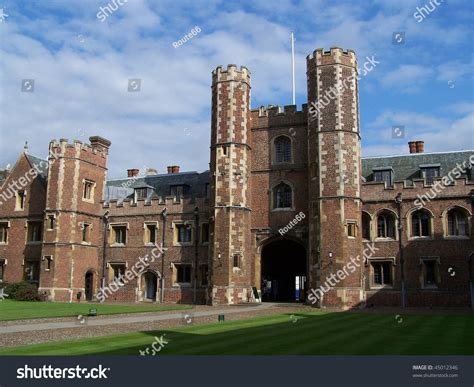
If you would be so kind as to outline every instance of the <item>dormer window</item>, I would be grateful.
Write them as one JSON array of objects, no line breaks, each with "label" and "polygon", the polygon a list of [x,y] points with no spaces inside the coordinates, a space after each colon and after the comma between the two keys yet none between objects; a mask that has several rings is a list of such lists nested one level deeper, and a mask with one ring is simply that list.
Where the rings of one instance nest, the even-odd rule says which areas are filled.
[{"label": "dormer window", "polygon": [[170,195],[178,199],[182,197],[187,194],[188,188],[188,186],[184,185],[171,185],[170,188]]},{"label": "dormer window", "polygon": [[384,182],[387,187],[391,187],[393,184],[393,169],[390,167],[382,167],[380,168],[374,168],[373,171],[374,181],[377,182]]},{"label": "dormer window", "polygon": [[146,188],[136,188],[135,191],[135,200],[146,200],[148,196],[148,189]]},{"label": "dormer window", "polygon": [[427,185],[432,185],[435,177],[439,177],[440,175],[440,165],[438,164],[431,164],[429,165],[420,165],[420,167],[421,175]]}]

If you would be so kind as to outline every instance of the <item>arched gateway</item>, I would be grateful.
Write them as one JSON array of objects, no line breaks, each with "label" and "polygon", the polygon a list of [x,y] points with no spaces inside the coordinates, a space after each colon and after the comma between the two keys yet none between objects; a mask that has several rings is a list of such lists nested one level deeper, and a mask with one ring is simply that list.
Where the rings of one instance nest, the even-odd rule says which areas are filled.
[{"label": "arched gateway", "polygon": [[306,250],[301,244],[286,238],[278,238],[264,245],[261,251],[261,288],[263,301],[279,301],[290,302],[299,301],[303,302],[305,300],[307,272],[307,257]]}]

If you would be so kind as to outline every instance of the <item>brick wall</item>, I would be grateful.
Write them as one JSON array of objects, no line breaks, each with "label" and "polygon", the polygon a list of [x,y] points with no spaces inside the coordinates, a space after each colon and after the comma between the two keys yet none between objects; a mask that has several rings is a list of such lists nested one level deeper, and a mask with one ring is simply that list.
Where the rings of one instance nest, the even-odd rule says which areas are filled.
[{"label": "brick wall", "polygon": [[[41,259],[41,243],[35,242],[27,242],[27,225],[28,221],[37,220],[41,221],[43,218],[43,212],[45,207],[46,191],[46,182],[36,173],[32,172],[34,165],[30,163],[25,153],[22,153],[17,161],[10,174],[0,188],[1,201],[0,210],[0,223],[9,224],[8,231],[7,243],[0,243],[0,259],[6,259],[7,263],[5,267],[4,278],[4,282],[18,282],[24,279],[24,261],[36,262],[38,266]],[[19,190],[19,188],[24,191],[26,196],[23,210],[16,210],[16,195]]]}]

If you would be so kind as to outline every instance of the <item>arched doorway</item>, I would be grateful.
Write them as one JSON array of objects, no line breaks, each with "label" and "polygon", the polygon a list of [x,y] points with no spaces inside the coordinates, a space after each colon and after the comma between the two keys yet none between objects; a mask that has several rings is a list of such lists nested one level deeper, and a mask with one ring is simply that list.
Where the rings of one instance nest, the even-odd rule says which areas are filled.
[{"label": "arched doorway", "polygon": [[284,238],[280,238],[269,243],[262,248],[261,259],[262,301],[283,301],[290,302],[299,301],[303,302],[305,298],[306,267],[306,249],[300,244],[292,240]]},{"label": "arched doorway", "polygon": [[148,271],[143,275],[144,281],[144,296],[145,300],[152,301],[156,301],[157,297],[157,282],[158,276],[154,273],[150,271]]},{"label": "arched doorway", "polygon": [[85,296],[87,301],[92,301],[93,297],[94,287],[94,276],[93,272],[89,271],[85,274]]}]

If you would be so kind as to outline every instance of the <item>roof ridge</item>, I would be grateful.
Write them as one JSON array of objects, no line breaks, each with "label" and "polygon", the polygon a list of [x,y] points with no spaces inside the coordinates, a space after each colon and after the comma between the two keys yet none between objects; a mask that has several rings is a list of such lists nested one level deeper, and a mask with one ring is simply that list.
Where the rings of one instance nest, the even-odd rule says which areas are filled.
[{"label": "roof ridge", "polygon": [[152,178],[170,176],[176,176],[190,174],[195,174],[200,175],[210,171],[206,170],[201,172],[197,171],[191,171],[175,173],[167,173],[152,175],[146,175],[130,177],[114,178],[108,178],[107,181],[116,181],[134,179],[136,180],[146,178]]},{"label": "roof ridge", "polygon": [[32,157],[42,161],[48,162],[48,160],[46,159],[44,159],[40,157],[32,155],[28,153],[25,153],[25,156],[28,157]]},{"label": "roof ridge", "polygon": [[427,155],[440,154],[444,154],[461,153],[474,152],[474,150],[461,150],[457,151],[452,151],[432,152],[411,153],[407,154],[391,155],[389,155],[371,156],[361,157],[362,160],[367,159],[385,158],[394,157],[405,157],[414,156]]}]

